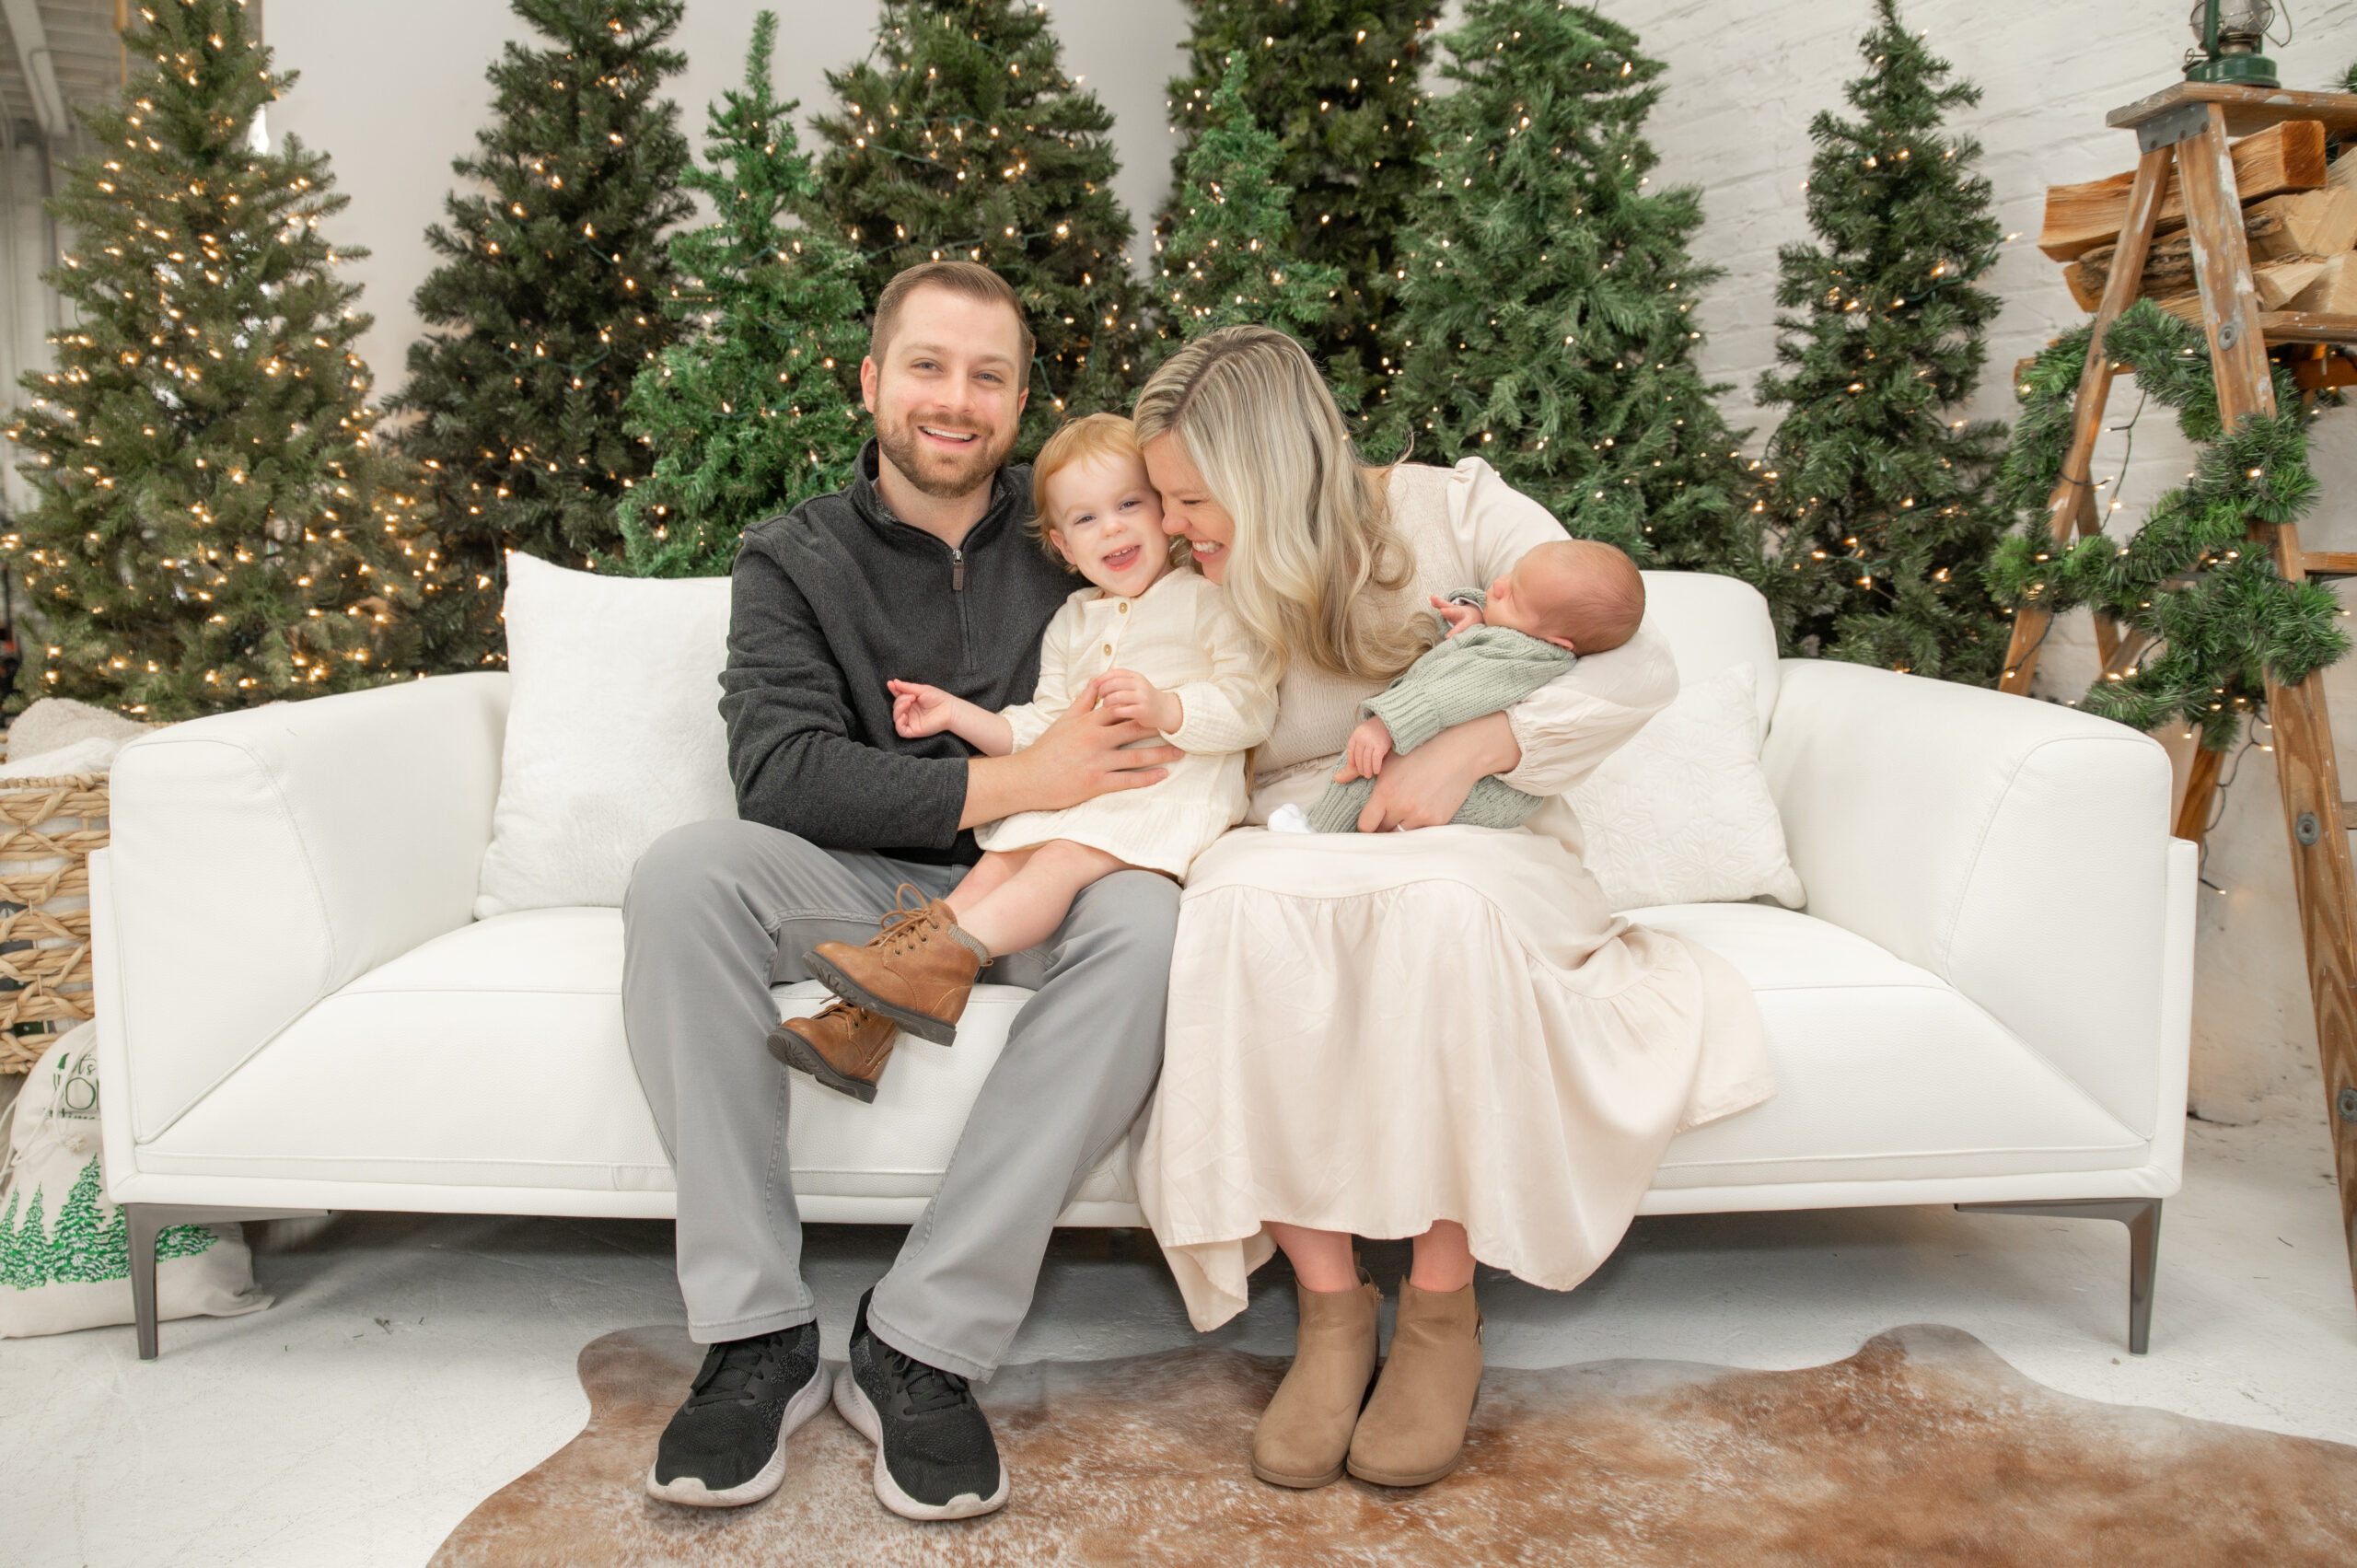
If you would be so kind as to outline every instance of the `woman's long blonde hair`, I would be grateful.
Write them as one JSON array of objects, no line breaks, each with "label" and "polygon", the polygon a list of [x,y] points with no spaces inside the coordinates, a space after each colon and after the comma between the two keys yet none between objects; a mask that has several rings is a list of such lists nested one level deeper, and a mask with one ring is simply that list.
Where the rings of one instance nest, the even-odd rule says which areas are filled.
[{"label": "woman's long blonde hair", "polygon": [[1267,327],[1241,325],[1208,332],[1159,366],[1137,398],[1133,417],[1140,447],[1173,435],[1236,526],[1221,586],[1240,621],[1286,665],[1300,657],[1329,675],[1387,682],[1411,664],[1434,641],[1429,621],[1397,602],[1413,575],[1413,555],[1393,523],[1384,485],[1358,457],[1335,403],[1306,351],[1291,338]]}]

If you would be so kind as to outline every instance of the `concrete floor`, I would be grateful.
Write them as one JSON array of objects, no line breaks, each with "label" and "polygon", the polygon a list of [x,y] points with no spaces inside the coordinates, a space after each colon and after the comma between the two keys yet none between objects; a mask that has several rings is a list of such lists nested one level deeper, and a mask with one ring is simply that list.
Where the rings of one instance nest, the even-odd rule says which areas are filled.
[{"label": "concrete floor", "polygon": [[[160,1361],[138,1364],[128,1328],[0,1343],[0,1559],[23,1568],[197,1565],[415,1568],[474,1503],[570,1439],[586,1416],[574,1359],[587,1341],[621,1326],[682,1320],[666,1224],[353,1214],[263,1237],[256,1272],[279,1305],[244,1318],[166,1324]],[[2357,1324],[2321,1121],[2304,1118],[2235,1128],[2189,1123],[2186,1190],[2166,1207],[2152,1355],[2124,1351],[2126,1236],[2120,1225],[1896,1209],[1642,1220],[1609,1263],[1580,1291],[1562,1296],[1485,1274],[1481,1289],[1492,1363],[1529,1366],[1637,1356],[1786,1369],[1841,1358],[1877,1330],[1915,1320],[1946,1323],[1976,1334],[2024,1372],[2069,1393],[2357,1444]],[[1059,1236],[1014,1359],[1109,1357],[1196,1342],[1150,1240],[1072,1231]],[[856,1295],[888,1264],[899,1230],[834,1226],[813,1229],[806,1271],[823,1305],[827,1354],[839,1357]],[[1271,1354],[1290,1348],[1291,1284],[1280,1263],[1259,1276],[1251,1310],[1210,1339]],[[1405,1267],[1404,1247],[1380,1246],[1368,1260],[1387,1283]]]}]

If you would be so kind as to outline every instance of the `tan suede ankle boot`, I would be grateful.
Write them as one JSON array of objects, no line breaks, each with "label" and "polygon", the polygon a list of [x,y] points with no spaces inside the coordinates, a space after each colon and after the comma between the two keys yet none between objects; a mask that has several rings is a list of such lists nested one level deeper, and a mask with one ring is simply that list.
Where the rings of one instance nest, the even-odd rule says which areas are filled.
[{"label": "tan suede ankle boot", "polygon": [[1470,1284],[1452,1293],[1427,1292],[1403,1281],[1392,1342],[1377,1386],[1357,1424],[1349,1446],[1347,1468],[1354,1478],[1376,1484],[1399,1487],[1422,1486],[1446,1476],[1458,1463],[1482,1371],[1481,1320]]},{"label": "tan suede ankle boot", "polygon": [[1376,1363],[1380,1294],[1362,1270],[1360,1286],[1345,1292],[1314,1292],[1298,1285],[1299,1317],[1295,1359],[1255,1428],[1252,1454],[1252,1470],[1261,1481],[1284,1487],[1313,1488],[1339,1480]]}]

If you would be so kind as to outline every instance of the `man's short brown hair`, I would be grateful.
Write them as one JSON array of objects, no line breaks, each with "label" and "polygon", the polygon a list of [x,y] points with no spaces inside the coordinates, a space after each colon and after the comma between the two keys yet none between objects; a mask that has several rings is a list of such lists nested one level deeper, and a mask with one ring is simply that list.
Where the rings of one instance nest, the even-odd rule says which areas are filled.
[{"label": "man's short brown hair", "polygon": [[935,287],[981,302],[1003,304],[1015,315],[1021,346],[1019,376],[1025,383],[1036,342],[1015,288],[989,267],[969,261],[940,261],[916,264],[899,273],[888,282],[877,299],[872,321],[869,355],[880,359],[888,343],[905,298],[920,288]]}]

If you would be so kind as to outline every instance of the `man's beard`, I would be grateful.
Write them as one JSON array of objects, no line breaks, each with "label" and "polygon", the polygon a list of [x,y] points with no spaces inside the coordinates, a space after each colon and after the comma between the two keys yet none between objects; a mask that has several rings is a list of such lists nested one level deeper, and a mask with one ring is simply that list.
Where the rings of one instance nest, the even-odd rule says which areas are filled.
[{"label": "man's beard", "polygon": [[958,428],[946,424],[911,419],[888,431],[879,424],[876,435],[879,448],[897,471],[922,494],[939,499],[953,499],[967,495],[986,484],[1012,451],[1016,434],[1012,429],[993,445],[987,432],[974,431],[977,439],[964,453],[956,455],[928,449],[920,445],[919,424],[932,423],[944,429]]}]

